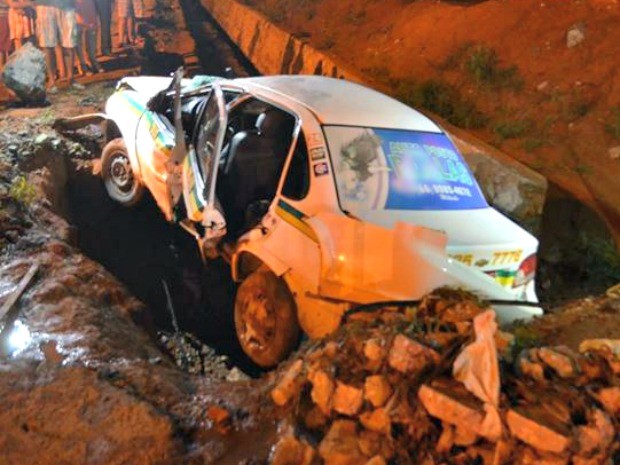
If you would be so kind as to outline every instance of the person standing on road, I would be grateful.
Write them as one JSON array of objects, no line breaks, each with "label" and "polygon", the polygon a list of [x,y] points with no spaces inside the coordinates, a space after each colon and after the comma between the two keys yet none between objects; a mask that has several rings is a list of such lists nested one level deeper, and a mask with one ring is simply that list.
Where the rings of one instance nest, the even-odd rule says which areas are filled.
[{"label": "person standing on road", "polygon": [[31,0],[8,0],[9,8],[9,19],[10,37],[13,42],[15,51],[16,51],[27,41],[35,35],[34,12],[33,8],[34,4]]},{"label": "person standing on road", "polygon": [[95,0],[95,4],[98,15],[100,24],[100,33],[101,55],[106,56],[111,56],[112,52],[111,27],[112,15],[112,0]]},{"label": "person standing on road", "polygon": [[119,32],[120,46],[134,45],[136,41],[138,21],[144,19],[144,0],[117,0],[117,11]]},{"label": "person standing on road", "polygon": [[48,74],[48,86],[51,93],[57,91],[56,84],[57,75],[62,80],[68,80],[71,86],[78,89],[83,89],[82,85],[74,82],[74,59],[77,40],[77,24],[74,0],[37,0],[36,12],[37,16],[37,29],[39,45],[44,50]]},{"label": "person standing on road", "polygon": [[[100,73],[102,69],[96,58],[97,34],[97,15],[95,5],[93,0],[76,0],[77,28],[78,33],[76,53],[77,51],[79,74],[87,74]],[[88,64],[84,54],[84,48],[88,56]]]}]

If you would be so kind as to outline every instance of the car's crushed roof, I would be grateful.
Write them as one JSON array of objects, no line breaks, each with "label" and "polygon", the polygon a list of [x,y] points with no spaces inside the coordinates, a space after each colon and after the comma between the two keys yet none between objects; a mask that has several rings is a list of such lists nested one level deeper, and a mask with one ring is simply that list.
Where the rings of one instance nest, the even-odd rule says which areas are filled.
[{"label": "car's crushed roof", "polygon": [[235,83],[245,86],[258,93],[262,90],[270,91],[283,97],[297,101],[312,111],[323,124],[371,127],[414,130],[432,132],[441,132],[438,126],[426,116],[394,99],[386,95],[355,83],[348,81],[320,76],[299,75],[297,76],[273,76],[236,79]]}]

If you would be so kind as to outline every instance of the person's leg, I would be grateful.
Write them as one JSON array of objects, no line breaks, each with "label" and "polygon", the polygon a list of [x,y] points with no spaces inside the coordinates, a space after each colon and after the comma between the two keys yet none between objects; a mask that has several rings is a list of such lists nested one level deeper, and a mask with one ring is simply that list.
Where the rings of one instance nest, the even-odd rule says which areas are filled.
[{"label": "person's leg", "polygon": [[89,28],[85,30],[85,44],[91,68],[94,73],[102,72],[102,69],[96,57],[97,30],[94,28]]},{"label": "person's leg", "polygon": [[13,8],[8,9],[8,23],[9,45],[9,50],[12,46],[14,51],[17,51],[19,47],[18,45],[18,41],[20,29],[20,20],[19,15],[17,10]]},{"label": "person's leg", "polygon": [[54,88],[56,84],[57,69],[56,52],[56,47],[43,47],[46,65],[48,73],[48,88]]},{"label": "person's leg", "polygon": [[128,21],[130,0],[117,0],[117,9],[119,33],[119,45],[122,46],[128,42]]},{"label": "person's leg", "polygon": [[55,64],[58,74],[58,78],[61,80],[65,80],[67,77],[68,71],[66,68],[66,64],[64,59],[63,48],[58,44],[54,49],[54,57],[56,65]]},{"label": "person's leg", "polygon": [[36,10],[37,14],[36,25],[38,44],[42,49],[45,57],[47,76],[47,86],[49,92],[56,92],[57,68],[56,52],[57,36],[55,28],[54,8],[47,6],[37,5]]},{"label": "person's leg", "polygon": [[119,46],[122,46],[126,41],[126,18],[124,17],[120,17],[118,18],[118,22],[119,34],[118,32],[119,40]]},{"label": "person's leg", "polygon": [[65,69],[67,73],[65,77],[69,82],[73,82],[74,80],[75,51],[75,47],[62,47],[64,62]]},{"label": "person's leg", "polygon": [[83,88],[82,84],[77,84],[74,80],[74,68],[77,42],[78,34],[76,13],[74,9],[61,9],[61,29],[62,33],[61,38],[64,59],[65,69],[67,73],[66,77],[73,88]]},{"label": "person's leg", "polygon": [[135,40],[134,28],[135,26],[135,20],[133,16],[128,16],[127,19],[127,42],[130,44],[134,44]]},{"label": "person's leg", "polygon": [[0,68],[3,68],[6,63],[7,62],[11,46],[11,39],[9,31],[9,21],[7,15],[2,15],[0,18]]},{"label": "person's leg", "polygon": [[101,50],[101,54],[107,56],[111,55],[112,46],[111,33],[112,0],[96,0],[95,4],[99,17],[100,24]]},{"label": "person's leg", "polygon": [[9,22],[7,16],[0,16],[0,68],[3,68],[6,63],[7,62],[11,46],[11,41],[9,31]]},{"label": "person's leg", "polygon": [[146,15],[145,10],[144,0],[132,0],[133,16],[133,34],[134,42],[139,36],[139,26],[143,21]]},{"label": "person's leg", "polygon": [[82,26],[78,25],[77,30],[77,41],[76,45],[75,50],[78,60],[77,66],[78,68],[78,75],[85,75],[89,67],[86,62],[84,54],[85,38],[86,29]]}]

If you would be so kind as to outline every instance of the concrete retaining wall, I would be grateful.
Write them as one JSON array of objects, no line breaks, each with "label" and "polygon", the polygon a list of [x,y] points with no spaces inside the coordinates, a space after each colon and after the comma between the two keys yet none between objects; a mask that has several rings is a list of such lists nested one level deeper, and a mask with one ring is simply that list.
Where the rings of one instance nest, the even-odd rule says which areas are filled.
[{"label": "concrete retaining wall", "polygon": [[227,34],[236,44],[242,52],[262,74],[268,75],[279,74],[315,74],[341,78],[361,83],[365,82],[360,75],[338,64],[330,57],[301,41],[271,22],[264,16],[256,11],[234,0],[201,0],[204,6]]},{"label": "concrete retaining wall", "polygon": [[[361,73],[340,64],[337,60],[303,42],[271,22],[268,18],[235,0],[201,0],[203,5],[224,31],[256,68],[261,73],[266,75],[279,74],[314,74],[342,78],[377,88],[381,91],[390,93],[388,89],[382,89]],[[449,132],[467,160],[490,203],[532,231],[537,232],[540,222],[547,189],[547,182],[544,177],[500,151],[480,141],[466,132],[441,121],[442,126]]]}]

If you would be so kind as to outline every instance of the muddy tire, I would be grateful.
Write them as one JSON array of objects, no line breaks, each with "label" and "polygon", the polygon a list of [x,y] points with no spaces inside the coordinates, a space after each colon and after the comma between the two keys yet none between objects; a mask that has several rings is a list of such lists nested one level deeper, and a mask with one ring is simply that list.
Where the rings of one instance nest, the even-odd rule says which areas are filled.
[{"label": "muddy tire", "polygon": [[236,295],[234,312],[236,333],[243,351],[258,365],[264,368],[269,368],[276,365],[286,358],[295,347],[299,339],[299,326],[296,313],[296,307],[293,297],[284,281],[265,268],[260,268],[243,281],[239,287]]},{"label": "muddy tire", "polygon": [[132,206],[138,203],[141,199],[144,193],[144,186],[136,179],[132,170],[125,144],[122,138],[116,138],[107,143],[103,150],[101,160],[101,175],[103,179],[106,190],[112,199],[126,207]]}]

